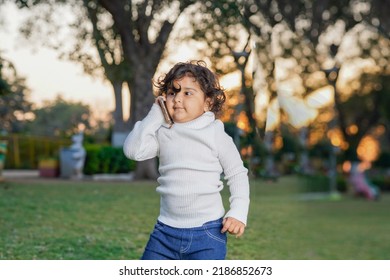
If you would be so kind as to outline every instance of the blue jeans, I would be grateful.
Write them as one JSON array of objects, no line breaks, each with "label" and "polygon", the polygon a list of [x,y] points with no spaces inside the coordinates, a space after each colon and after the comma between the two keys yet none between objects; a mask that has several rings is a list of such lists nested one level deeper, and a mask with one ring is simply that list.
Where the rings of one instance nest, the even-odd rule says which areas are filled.
[{"label": "blue jeans", "polygon": [[222,224],[222,218],[217,220],[208,222],[199,227],[191,228],[177,228],[166,225],[157,220],[157,222],[146,246],[142,259],[146,260],[225,260],[227,239],[226,233],[221,234]]}]

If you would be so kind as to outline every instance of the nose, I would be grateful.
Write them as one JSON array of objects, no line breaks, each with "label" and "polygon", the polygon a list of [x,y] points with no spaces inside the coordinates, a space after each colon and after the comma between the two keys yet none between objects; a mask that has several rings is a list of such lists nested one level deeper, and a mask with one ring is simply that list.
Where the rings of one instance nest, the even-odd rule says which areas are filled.
[{"label": "nose", "polygon": [[174,97],[173,101],[175,102],[173,103],[180,102],[181,103],[182,102],[182,98],[180,93],[177,93]]}]

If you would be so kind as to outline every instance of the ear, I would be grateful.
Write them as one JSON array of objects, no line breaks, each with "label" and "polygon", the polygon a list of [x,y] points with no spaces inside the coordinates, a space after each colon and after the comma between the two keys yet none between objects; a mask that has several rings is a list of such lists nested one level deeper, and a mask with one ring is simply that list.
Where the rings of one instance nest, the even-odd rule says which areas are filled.
[{"label": "ear", "polygon": [[204,112],[206,112],[210,111],[212,107],[212,103],[211,98],[207,97],[209,98],[206,98],[204,105]]}]

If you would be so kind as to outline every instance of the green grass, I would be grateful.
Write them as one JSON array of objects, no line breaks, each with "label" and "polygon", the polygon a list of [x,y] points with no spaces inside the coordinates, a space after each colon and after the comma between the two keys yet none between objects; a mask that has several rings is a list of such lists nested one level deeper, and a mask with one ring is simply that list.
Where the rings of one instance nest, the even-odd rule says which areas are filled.
[{"label": "green grass", "polygon": [[[156,182],[108,183],[97,182],[49,181],[30,182],[8,182],[0,184],[0,259],[139,259],[158,215],[159,198],[155,190]],[[243,237],[238,239],[230,236],[228,244],[228,259],[384,259],[390,259],[390,194],[384,194],[379,202],[372,202],[346,196],[338,201],[319,200],[305,201],[297,199],[297,195],[302,191],[302,181],[297,177],[285,177],[275,183],[260,181],[251,181],[251,202],[248,226]],[[228,193],[226,189],[222,192],[227,202]]]}]

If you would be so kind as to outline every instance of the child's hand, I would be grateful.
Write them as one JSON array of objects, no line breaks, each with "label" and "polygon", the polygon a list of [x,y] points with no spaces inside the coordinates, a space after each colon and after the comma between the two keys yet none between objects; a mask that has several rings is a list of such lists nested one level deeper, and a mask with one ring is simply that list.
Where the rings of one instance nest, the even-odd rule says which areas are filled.
[{"label": "child's hand", "polygon": [[236,236],[236,238],[242,236],[245,230],[245,224],[236,219],[231,217],[228,217],[224,219],[222,223],[223,225],[223,229],[222,227],[221,233],[228,232]]}]

